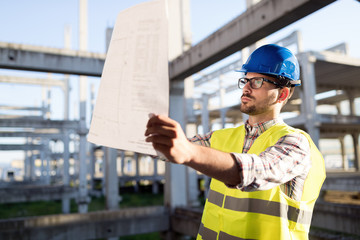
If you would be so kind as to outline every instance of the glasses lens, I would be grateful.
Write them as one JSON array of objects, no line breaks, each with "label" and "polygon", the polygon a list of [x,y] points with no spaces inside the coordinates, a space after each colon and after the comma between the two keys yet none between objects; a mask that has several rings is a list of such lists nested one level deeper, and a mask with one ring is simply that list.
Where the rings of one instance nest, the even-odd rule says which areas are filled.
[{"label": "glasses lens", "polygon": [[256,78],[252,78],[250,79],[251,85],[251,86],[253,89],[257,89],[261,87],[263,82],[263,80],[264,79],[260,78],[254,77]]},{"label": "glasses lens", "polygon": [[238,82],[238,87],[242,89],[246,84],[247,83],[247,79],[245,78],[240,78]]}]

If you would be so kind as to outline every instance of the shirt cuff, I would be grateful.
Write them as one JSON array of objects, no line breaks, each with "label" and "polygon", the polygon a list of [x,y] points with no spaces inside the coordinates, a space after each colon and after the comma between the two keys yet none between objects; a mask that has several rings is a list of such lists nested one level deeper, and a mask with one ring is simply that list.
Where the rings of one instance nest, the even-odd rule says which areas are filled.
[{"label": "shirt cuff", "polygon": [[241,190],[243,186],[243,175],[242,166],[241,162],[236,153],[230,153],[235,162],[235,163],[237,167],[240,178],[240,183],[236,185],[234,185],[226,184],[226,186],[230,188],[237,189]]}]

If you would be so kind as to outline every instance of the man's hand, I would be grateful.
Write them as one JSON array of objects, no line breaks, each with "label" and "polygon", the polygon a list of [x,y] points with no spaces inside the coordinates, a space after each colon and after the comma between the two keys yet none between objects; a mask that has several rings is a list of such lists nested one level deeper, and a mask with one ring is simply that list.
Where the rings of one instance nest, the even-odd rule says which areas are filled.
[{"label": "man's hand", "polygon": [[194,148],[193,143],[189,142],[182,129],[179,123],[172,119],[166,116],[162,115],[153,115],[149,120],[147,124],[147,128],[145,134],[146,138],[146,142],[151,142],[155,150],[160,152],[170,161],[174,163],[183,164],[189,163],[193,157]]},{"label": "man's hand", "polygon": [[235,186],[241,182],[238,168],[231,154],[223,152],[213,149],[197,145],[190,142],[185,135],[179,123],[163,115],[154,115],[149,120],[147,124],[147,129],[145,133],[146,138],[146,142],[151,142],[155,150],[160,152],[171,162],[179,164],[183,164],[203,173],[204,174],[217,179],[227,184]]}]

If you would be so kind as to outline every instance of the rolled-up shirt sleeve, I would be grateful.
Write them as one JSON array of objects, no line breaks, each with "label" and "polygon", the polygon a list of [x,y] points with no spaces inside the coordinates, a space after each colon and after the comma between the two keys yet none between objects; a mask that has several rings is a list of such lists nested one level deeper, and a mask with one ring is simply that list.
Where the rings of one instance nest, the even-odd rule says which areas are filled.
[{"label": "rolled-up shirt sleeve", "polygon": [[210,140],[213,133],[213,131],[211,131],[203,135],[201,134],[197,134],[191,138],[188,138],[189,141],[193,143],[201,146],[210,147]]},{"label": "rolled-up shirt sleeve", "polygon": [[268,148],[259,155],[254,154],[232,153],[238,165],[241,183],[235,187],[245,192],[247,191],[267,190],[290,181],[295,178],[298,178],[297,183],[302,184],[301,179],[305,179],[311,166],[310,155],[310,147],[307,139],[302,133],[293,133],[280,138],[276,144]]}]

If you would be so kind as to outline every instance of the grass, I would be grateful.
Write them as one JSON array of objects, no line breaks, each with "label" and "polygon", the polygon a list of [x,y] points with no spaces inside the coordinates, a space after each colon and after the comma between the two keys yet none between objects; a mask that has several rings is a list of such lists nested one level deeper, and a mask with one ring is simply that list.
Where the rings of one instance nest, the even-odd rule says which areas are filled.
[{"label": "grass", "polygon": [[[60,200],[58,201],[44,201],[30,202],[18,203],[0,204],[0,219],[5,219],[22,217],[39,216],[57,214],[62,214],[62,204]],[[139,193],[125,193],[121,194],[122,200],[119,204],[120,209],[124,208],[146,206],[163,205],[163,194]],[[106,202],[105,196],[98,198],[93,198],[88,206],[88,211],[90,212],[94,211],[105,210]],[[70,207],[71,213],[77,213],[77,205],[75,200],[71,200]]]}]

